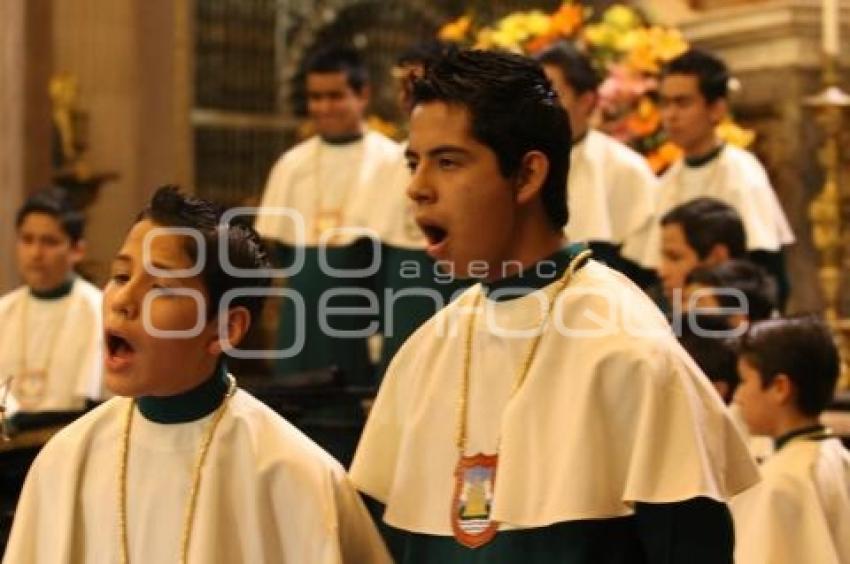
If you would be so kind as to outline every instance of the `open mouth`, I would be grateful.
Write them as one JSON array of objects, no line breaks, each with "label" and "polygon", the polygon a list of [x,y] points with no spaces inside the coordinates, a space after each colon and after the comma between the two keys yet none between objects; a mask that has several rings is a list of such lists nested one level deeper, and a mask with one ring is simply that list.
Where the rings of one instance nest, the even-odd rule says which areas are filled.
[{"label": "open mouth", "polygon": [[106,362],[109,369],[115,371],[126,367],[132,360],[135,354],[135,350],[132,344],[122,335],[108,329],[105,336],[106,352]]},{"label": "open mouth", "polygon": [[439,245],[447,238],[447,231],[441,227],[430,225],[422,225],[421,228],[429,245]]},{"label": "open mouth", "polygon": [[417,221],[418,224],[426,240],[426,252],[433,258],[438,258],[444,254],[446,243],[449,237],[446,229],[436,224],[425,221]]}]

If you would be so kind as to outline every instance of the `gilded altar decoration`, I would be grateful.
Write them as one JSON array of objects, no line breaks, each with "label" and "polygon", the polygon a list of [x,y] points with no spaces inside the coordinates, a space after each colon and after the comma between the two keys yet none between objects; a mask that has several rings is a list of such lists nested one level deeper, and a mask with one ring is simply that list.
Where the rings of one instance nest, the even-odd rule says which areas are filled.
[{"label": "gilded altar decoration", "polygon": [[79,88],[77,78],[69,73],[62,72],[52,76],[49,85],[49,92],[52,108],[52,122],[54,135],[53,160],[54,173],[53,178],[54,182],[68,190],[77,207],[84,208],[93,201],[102,183],[119,177],[115,172],[93,172],[87,160],[89,115],[79,107]]},{"label": "gilded altar decoration", "polygon": [[[524,54],[533,55],[560,41],[570,41],[588,54],[602,77],[594,126],[629,145],[645,157],[654,171],[659,174],[682,155],[677,147],[668,141],[662,129],[657,99],[659,73],[664,64],[688,49],[688,44],[679,30],[651,24],[637,9],[620,4],[613,5],[596,17],[591,10],[575,0],[567,0],[551,14],[536,10],[514,12],[491,24],[478,21],[472,12],[444,25],[438,34],[441,40],[481,49],[501,49]],[[747,148],[753,141],[755,134],[729,120],[719,125],[717,131],[719,137],[731,144]]]}]

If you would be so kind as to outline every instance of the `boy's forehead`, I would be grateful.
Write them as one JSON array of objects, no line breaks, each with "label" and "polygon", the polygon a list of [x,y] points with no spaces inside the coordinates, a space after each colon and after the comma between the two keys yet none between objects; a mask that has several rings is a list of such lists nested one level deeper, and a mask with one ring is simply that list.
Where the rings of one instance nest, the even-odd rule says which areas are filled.
[{"label": "boy's forehead", "polygon": [[67,235],[59,219],[50,213],[39,211],[33,211],[26,214],[22,220],[18,230],[21,231],[58,234],[65,236]]},{"label": "boy's forehead", "polygon": [[672,93],[683,94],[687,93],[696,94],[700,94],[699,85],[699,77],[694,74],[689,74],[676,73],[667,75],[661,79],[660,87],[663,93],[668,91]]},{"label": "boy's forehead", "polygon": [[450,104],[440,101],[417,104],[411,114],[410,127],[410,147],[417,152],[425,152],[434,147],[448,144],[453,145],[474,143],[475,141],[471,134],[470,112],[465,106],[458,104]]},{"label": "boy's forehead", "polygon": [[156,262],[163,262],[177,266],[193,262],[187,251],[188,236],[173,228],[157,224],[145,218],[137,223],[131,228],[120,251],[121,255],[141,258],[146,246],[149,250],[151,259]]}]

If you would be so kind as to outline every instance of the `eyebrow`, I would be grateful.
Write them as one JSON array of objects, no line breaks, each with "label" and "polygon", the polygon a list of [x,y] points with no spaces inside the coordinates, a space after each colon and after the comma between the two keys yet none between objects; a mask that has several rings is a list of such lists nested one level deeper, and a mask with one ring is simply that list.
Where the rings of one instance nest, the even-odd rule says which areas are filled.
[{"label": "eyebrow", "polygon": [[[458,146],[448,145],[442,145],[429,150],[426,154],[430,157],[436,157],[447,154],[456,154],[467,155],[471,153],[466,149]],[[405,152],[405,158],[411,158],[418,157],[420,154],[408,148]]]},{"label": "eyebrow", "polygon": [[[149,264],[154,267],[160,270],[166,270],[170,271],[177,270],[183,270],[184,268],[180,266],[172,265],[158,261],[153,261]],[[128,263],[132,263],[132,259],[128,255],[124,254],[120,254],[113,258],[113,263],[118,262]]]}]

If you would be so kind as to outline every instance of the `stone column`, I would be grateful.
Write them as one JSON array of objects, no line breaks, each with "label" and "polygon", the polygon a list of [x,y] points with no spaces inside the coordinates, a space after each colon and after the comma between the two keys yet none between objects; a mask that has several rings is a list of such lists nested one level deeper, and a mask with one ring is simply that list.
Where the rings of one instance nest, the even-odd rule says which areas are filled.
[{"label": "stone column", "polygon": [[67,71],[79,78],[79,107],[88,114],[88,161],[94,171],[118,172],[119,180],[103,185],[97,200],[88,210],[88,271],[100,282],[105,280],[110,262],[132,221],[154,189],[161,184],[176,183],[189,187],[191,166],[189,113],[191,76],[189,65],[191,0],[168,2],[92,0],[53,0],[53,47],[55,71]]},{"label": "stone column", "polygon": [[4,0],[0,5],[0,295],[19,283],[16,271],[14,218],[17,210],[28,193],[46,184],[50,177],[50,119],[47,87],[50,65],[50,38],[49,27],[50,3],[46,0]]}]

